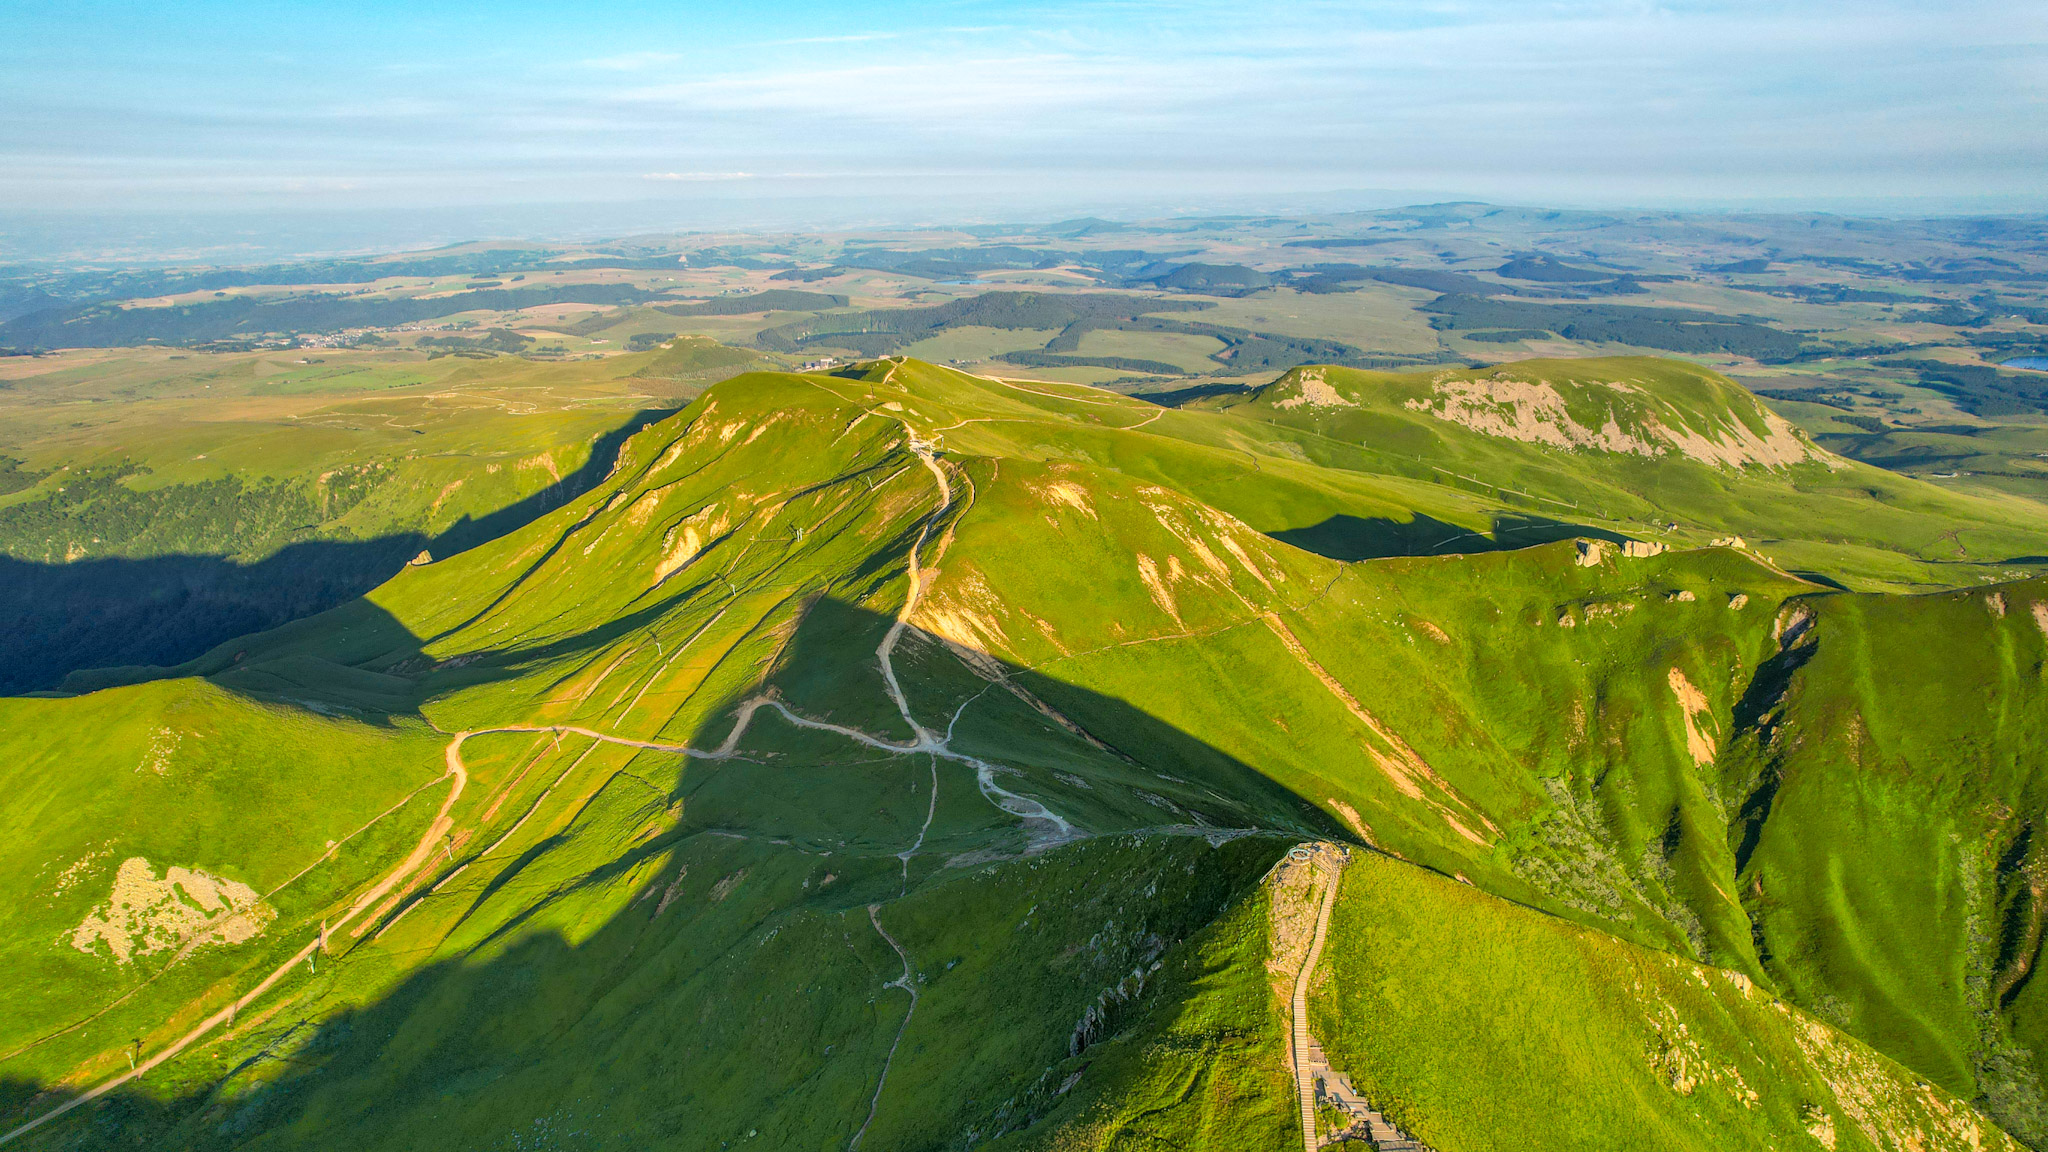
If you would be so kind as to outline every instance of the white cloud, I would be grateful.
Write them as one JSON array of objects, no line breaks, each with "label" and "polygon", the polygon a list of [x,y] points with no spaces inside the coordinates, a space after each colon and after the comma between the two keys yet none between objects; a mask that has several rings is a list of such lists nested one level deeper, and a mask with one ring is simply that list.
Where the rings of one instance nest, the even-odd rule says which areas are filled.
[{"label": "white cloud", "polygon": [[[1009,186],[1022,177],[1116,186],[1209,182],[1274,187],[1386,187],[1390,181],[1524,201],[1557,195],[1664,196],[1669,188],[1767,196],[1820,187],[1858,196],[1904,189],[2048,190],[2048,6],[2011,0],[1962,0],[1954,4],[1648,0],[1305,0],[1285,7],[1188,0],[1059,1],[997,12],[968,0],[946,6],[956,24],[917,28],[879,7],[833,24],[765,13],[714,27],[607,28],[569,22],[488,63],[412,46],[403,78],[363,84],[368,67],[342,56],[285,84],[221,81],[48,86],[31,70],[0,71],[0,154],[66,156],[158,178],[263,179],[266,165],[404,181],[591,188],[785,181],[796,171],[907,180],[913,172]],[[7,194],[63,201],[63,182],[16,176]],[[816,31],[782,39],[752,38],[760,29]]]}]

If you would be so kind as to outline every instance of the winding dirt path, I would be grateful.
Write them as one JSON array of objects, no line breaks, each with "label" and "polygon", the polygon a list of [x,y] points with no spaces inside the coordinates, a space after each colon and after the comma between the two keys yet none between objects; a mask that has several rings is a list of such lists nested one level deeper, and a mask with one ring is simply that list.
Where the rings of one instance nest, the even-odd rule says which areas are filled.
[{"label": "winding dirt path", "polygon": [[[741,703],[732,730],[716,748],[706,750],[680,744],[618,736],[575,724],[504,725],[456,732],[443,750],[449,791],[424,834],[409,854],[305,946],[251,989],[133,1068],[1,1135],[1,1146],[144,1075],[172,1059],[264,995],[299,964],[309,962],[333,935],[391,894],[431,859],[436,844],[453,829],[452,811],[469,781],[460,748],[471,737],[491,734],[548,732],[579,735],[599,741],[707,760],[729,759],[761,708],[771,708],[795,727],[831,732],[871,748],[901,755],[925,754],[974,767],[979,790],[993,805],[1027,822],[1038,821],[1051,827],[1037,842],[1047,846],[1081,837],[1069,822],[1039,802],[996,785],[994,764],[950,749],[952,723],[943,736],[923,726],[914,716],[893,666],[893,653],[937,570],[926,570],[920,556],[935,526],[953,506],[953,488],[937,456],[937,446],[922,440],[905,420],[906,444],[935,478],[940,502],[923,524],[908,556],[910,587],[906,600],[876,651],[887,693],[915,737],[909,742],[892,741],[849,727],[803,716],[767,692]],[[918,999],[907,954],[880,925],[876,906],[869,906],[871,922],[904,962],[904,975],[885,987],[902,987],[911,994],[913,1013]],[[937,776],[934,762],[929,812],[914,844],[902,854],[906,887],[910,857],[922,846],[936,808]],[[867,1121],[871,1124],[883,1084],[878,1083]],[[895,1043],[899,1043],[911,1016],[907,1012]],[[864,1122],[851,1147],[856,1146],[869,1125]],[[885,1084],[889,1065],[886,1060],[881,1078]],[[353,933],[359,938],[369,921]]]},{"label": "winding dirt path", "polygon": [[431,858],[436,843],[453,828],[452,810],[467,785],[468,775],[460,750],[468,738],[488,734],[530,732],[573,733],[601,741],[709,759],[729,758],[756,711],[765,704],[782,705],[759,696],[743,705],[735,728],[717,750],[703,751],[679,745],[616,736],[575,725],[511,725],[456,732],[444,749],[445,778],[451,781],[449,792],[424,834],[406,857],[352,903],[340,919],[325,925],[325,931],[241,996],[126,1073],[120,1074],[0,1136],[3,1145],[144,1075],[173,1058],[265,994],[299,964],[308,962],[333,933],[342,929],[404,882]]},{"label": "winding dirt path", "polygon": [[912,714],[893,667],[892,656],[894,648],[914,614],[936,569],[927,574],[919,559],[932,528],[953,505],[952,487],[936,457],[936,445],[921,441],[905,421],[907,444],[932,474],[939,487],[940,505],[926,520],[909,554],[910,593],[877,651],[887,692],[917,739],[903,751],[923,752],[975,768],[978,788],[993,805],[1026,821],[1041,821],[1052,829],[1040,838],[1040,844],[1056,844],[1079,838],[1071,824],[1040,802],[1000,787],[995,781],[996,767],[991,763],[950,749],[951,725],[943,738],[923,727]]},{"label": "winding dirt path", "polygon": [[335,924],[326,924],[315,938],[246,993],[213,1014],[148,1059],[138,1063],[128,1072],[117,1076],[0,1136],[0,1144],[5,1144],[144,1075],[174,1057],[220,1025],[233,1020],[239,1010],[253,1003],[301,963],[308,962],[326,943],[332,932],[346,925],[430,859],[435,844],[452,826],[451,811],[467,784],[468,775],[459,755],[460,743],[473,733],[458,733],[445,750],[446,777],[451,779],[449,793],[413,851],[368,891],[359,897]]},{"label": "winding dirt path", "polygon": [[[0,1064],[12,1060],[42,1045],[94,1022],[153,985],[191,954],[199,937],[196,932],[164,966],[146,979],[87,1016],[42,1035],[12,1050],[0,1054]],[[430,780],[407,794],[394,804],[344,836],[297,873],[262,893],[262,898],[267,900],[294,884],[337,853],[340,848],[407,805],[421,792],[432,786],[435,781]],[[10,1137],[0,1135],[0,1144]]]},{"label": "winding dirt path", "polygon": [[885,1060],[866,1119],[848,1144],[849,1152],[854,1152],[875,1117],[880,1099],[895,1054],[919,1001],[913,971],[906,951],[886,930],[879,921],[879,905],[871,904],[866,907],[876,932],[896,951],[903,965],[903,975],[883,986],[901,988],[909,993],[911,1002]]},{"label": "winding dirt path", "polygon": [[920,744],[940,742],[917,722],[911,712],[893,667],[892,653],[922,599],[928,580],[920,562],[920,556],[933,526],[952,506],[953,498],[951,484],[936,457],[936,446],[920,440],[906,421],[904,427],[909,447],[932,474],[938,486],[940,499],[939,506],[924,521],[908,555],[909,590],[903,605],[878,648],[877,653],[887,692]]}]

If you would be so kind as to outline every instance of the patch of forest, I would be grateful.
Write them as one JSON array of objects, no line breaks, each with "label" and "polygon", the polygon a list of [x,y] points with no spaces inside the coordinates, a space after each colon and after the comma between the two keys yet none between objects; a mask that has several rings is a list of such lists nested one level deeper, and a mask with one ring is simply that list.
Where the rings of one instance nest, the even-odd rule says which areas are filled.
[{"label": "patch of forest", "polygon": [[1786,360],[1800,353],[1801,337],[1760,323],[1697,310],[1597,304],[1541,304],[1448,293],[1420,307],[1439,330],[1540,330],[1583,342],[1624,344],[1687,353],[1727,353],[1767,361]]},{"label": "patch of forest", "polygon": [[1881,362],[1883,367],[1905,369],[1913,373],[1920,385],[1943,394],[1964,410],[1983,418],[2029,414],[2048,414],[2048,374],[2004,371],[1987,365],[1962,365],[1930,360],[1896,359]]},{"label": "patch of forest", "polygon": [[1114,293],[1064,294],[1021,292],[991,292],[942,304],[922,307],[865,310],[800,320],[766,329],[756,338],[762,347],[777,352],[796,352],[808,345],[823,344],[853,349],[865,355],[882,355],[950,328],[972,326],[1006,329],[1065,329],[1080,320],[1131,320],[1146,313],[1192,311],[1213,305]]}]

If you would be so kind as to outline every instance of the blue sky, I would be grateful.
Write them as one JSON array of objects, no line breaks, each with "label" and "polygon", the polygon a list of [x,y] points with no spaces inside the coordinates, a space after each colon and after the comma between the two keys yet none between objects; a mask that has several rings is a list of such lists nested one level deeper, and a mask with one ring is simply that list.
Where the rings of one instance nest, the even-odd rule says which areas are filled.
[{"label": "blue sky", "polygon": [[1674,206],[1733,203],[1780,207],[1887,201],[2048,209],[2048,4],[1994,0],[1934,4],[1697,2],[1175,3],[667,3],[106,3],[10,0],[0,7],[0,212],[289,211],[605,202],[888,201],[1031,206],[1285,202],[1350,189],[1540,204]]}]

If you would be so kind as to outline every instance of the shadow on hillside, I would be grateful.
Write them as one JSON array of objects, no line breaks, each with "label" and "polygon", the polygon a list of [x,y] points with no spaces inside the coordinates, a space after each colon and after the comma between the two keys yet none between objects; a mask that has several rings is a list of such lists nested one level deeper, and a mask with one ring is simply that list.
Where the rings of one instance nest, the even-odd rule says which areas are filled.
[{"label": "shadow on hillside", "polygon": [[1219,396],[1234,396],[1248,394],[1257,390],[1257,386],[1232,384],[1205,384],[1167,390],[1131,393],[1132,398],[1145,401],[1163,407],[1177,408],[1198,400]]},{"label": "shadow on hillside", "polygon": [[1496,514],[1490,534],[1447,522],[1417,512],[1407,521],[1388,517],[1361,518],[1348,515],[1335,515],[1313,526],[1270,533],[1271,537],[1328,558],[1347,562],[1401,556],[1422,556],[1511,550],[1579,537],[1622,543],[1629,538],[1608,529],[1522,514]]},{"label": "shadow on hillside", "polygon": [[[1205,874],[1206,902],[1103,930],[1097,918],[1042,937],[1008,914],[967,930],[959,911],[1047,875],[1044,862],[1107,851],[1099,840],[1023,857],[1026,824],[981,795],[968,765],[881,754],[847,740],[804,733],[764,709],[733,760],[707,763],[649,750],[609,764],[565,748],[568,773],[534,772],[492,822],[451,839],[412,904],[387,912],[360,937],[340,933],[316,972],[298,968],[248,1013],[255,1022],[223,1046],[211,1035],[176,1059],[177,1090],[122,1088],[41,1128],[20,1146],[235,1148],[266,1138],[377,1149],[414,1147],[422,1130],[449,1146],[499,1147],[577,1127],[590,1145],[718,1147],[760,1134],[773,1147],[841,1147],[859,1125],[898,1021],[897,962],[878,937],[864,940],[869,906],[908,898],[920,912],[884,913],[929,995],[948,996],[944,975],[964,960],[984,974],[950,995],[1028,1020],[990,1048],[1008,1059],[946,1056],[960,1012],[924,1011],[894,1057],[919,1123],[964,1133],[1020,1123],[1005,1100],[1053,1105],[1044,1069],[1087,1066],[1088,1048],[1170,1001],[1117,991],[1115,1022],[1077,1042],[1074,1023],[1133,970],[1192,936],[1271,861]],[[972,673],[941,646],[917,640],[898,648],[898,673],[926,725],[957,718],[959,743],[1002,763],[1001,783],[1101,832],[1256,812],[1288,836],[1342,837],[1320,810],[1247,765],[1121,700],[1006,667],[1101,743],[1095,744]],[[296,661],[443,691],[459,678],[504,678],[543,650],[491,652],[476,664],[405,669],[409,633],[362,601],[251,641],[246,661],[223,654],[222,685],[301,706],[258,685]],[[815,600],[766,683],[782,697],[856,725],[876,719],[873,645],[893,619],[832,599]],[[385,988],[374,984],[401,953],[435,937],[376,942],[377,930],[407,915],[406,932],[465,920],[464,941]],[[123,1045],[172,1008],[144,1002],[74,1035],[57,1064]],[[0,1131],[48,1111],[75,1091],[15,1075],[0,1080]],[[695,748],[718,746],[751,688],[728,697],[687,740]],[[1112,858],[1115,883],[1133,891],[1148,879],[1140,840]],[[619,636],[613,630],[547,646],[550,656],[593,655]],[[273,933],[268,958],[222,986],[247,987],[299,939]],[[491,857],[501,835],[524,824],[533,840]],[[474,866],[482,887],[440,885]],[[310,1018],[255,1016],[286,1005]],[[316,1019],[313,1004],[353,1004]],[[1178,866],[1155,885],[1185,884]],[[1212,849],[1240,856],[1251,840]]]},{"label": "shadow on hillside", "polygon": [[1842,592],[1850,592],[1850,588],[1833,577],[1819,571],[1803,569],[1789,569],[1791,574],[1805,581]]},{"label": "shadow on hillside", "polygon": [[597,440],[586,463],[571,475],[511,505],[477,519],[464,518],[439,535],[406,533],[358,541],[316,540],[291,545],[248,565],[215,555],[171,555],[138,559],[107,558],[52,565],[0,557],[0,695],[58,688],[74,670],[118,666],[172,666],[189,660],[230,639],[330,609],[383,584],[423,550],[440,559],[505,535],[586,492],[609,473],[626,438],[675,412],[674,408],[641,411]]}]

